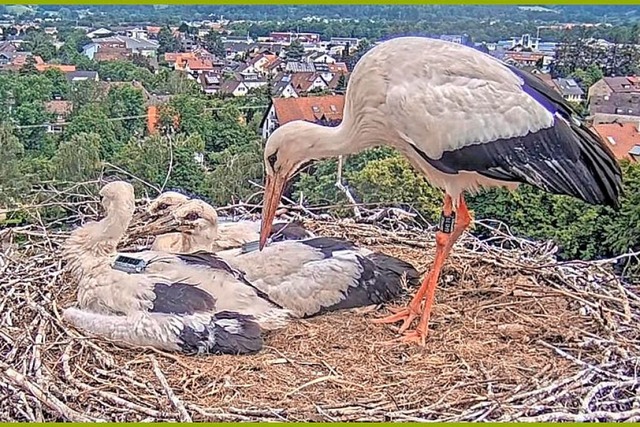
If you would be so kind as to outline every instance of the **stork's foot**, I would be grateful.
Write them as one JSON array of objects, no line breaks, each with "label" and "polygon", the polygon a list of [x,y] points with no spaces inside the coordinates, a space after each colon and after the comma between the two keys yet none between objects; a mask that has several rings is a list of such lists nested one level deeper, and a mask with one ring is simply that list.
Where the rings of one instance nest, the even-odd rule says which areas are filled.
[{"label": "stork's foot", "polygon": [[400,342],[407,343],[416,344],[419,346],[424,347],[426,343],[426,338],[428,334],[428,330],[423,330],[419,327],[414,330],[410,330],[405,332],[404,336],[399,338]]},{"label": "stork's foot", "polygon": [[403,324],[400,326],[399,333],[403,333],[420,314],[419,310],[413,309],[411,305],[408,306],[404,308],[389,309],[395,314],[382,318],[374,319],[373,318],[372,323],[378,324],[382,324],[395,323],[403,320]]}]

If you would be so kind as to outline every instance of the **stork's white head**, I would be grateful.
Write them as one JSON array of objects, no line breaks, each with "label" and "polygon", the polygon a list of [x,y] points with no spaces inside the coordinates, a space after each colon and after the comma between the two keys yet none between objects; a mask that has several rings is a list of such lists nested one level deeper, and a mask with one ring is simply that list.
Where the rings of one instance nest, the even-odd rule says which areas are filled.
[{"label": "stork's white head", "polygon": [[201,200],[194,199],[178,206],[172,215],[178,229],[182,232],[187,234],[206,235],[216,231],[218,218],[216,210],[212,206]]},{"label": "stork's white head", "polygon": [[135,196],[134,187],[129,183],[122,181],[115,181],[107,184],[98,192],[101,197],[101,202],[108,216],[117,213],[121,213],[125,215],[132,216],[135,209]]},{"label": "stork's white head", "polygon": [[265,192],[262,219],[260,245],[261,249],[266,242],[269,235],[271,226],[284,189],[288,181],[299,169],[312,160],[327,157],[323,148],[332,143],[331,136],[331,128],[300,120],[287,123],[276,129],[270,136],[265,144],[264,159],[266,178]]},{"label": "stork's white head", "polygon": [[154,216],[163,215],[168,209],[173,207],[178,206],[190,200],[189,197],[177,192],[169,191],[161,194],[147,207],[147,214]]}]

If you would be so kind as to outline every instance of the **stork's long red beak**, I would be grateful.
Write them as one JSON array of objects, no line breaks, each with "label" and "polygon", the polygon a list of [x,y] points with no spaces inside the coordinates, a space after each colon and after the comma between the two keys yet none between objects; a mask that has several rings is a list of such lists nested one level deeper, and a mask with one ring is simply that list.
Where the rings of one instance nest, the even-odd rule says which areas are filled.
[{"label": "stork's long red beak", "polygon": [[271,231],[272,226],[276,211],[279,205],[284,188],[286,184],[287,178],[279,175],[267,175],[266,182],[263,206],[259,249],[262,250],[266,244]]}]

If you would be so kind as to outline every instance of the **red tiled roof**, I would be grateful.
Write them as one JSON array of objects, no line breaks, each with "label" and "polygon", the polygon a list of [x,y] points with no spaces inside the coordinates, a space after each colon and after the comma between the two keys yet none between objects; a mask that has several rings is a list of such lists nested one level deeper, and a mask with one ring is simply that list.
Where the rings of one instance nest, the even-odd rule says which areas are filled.
[{"label": "red tiled roof", "polygon": [[211,70],[214,68],[211,60],[203,59],[191,58],[186,60],[185,68],[188,66],[190,70]]},{"label": "red tiled roof", "polygon": [[185,61],[189,59],[195,59],[197,58],[195,54],[191,52],[168,52],[164,54],[164,60],[167,62],[174,62]]},{"label": "red tiled roof", "polygon": [[45,70],[54,68],[59,70],[65,73],[72,72],[76,71],[76,66],[74,65],[51,64],[45,64],[37,64],[35,68],[39,71],[45,71]]},{"label": "red tiled roof", "polygon": [[333,73],[348,73],[348,69],[346,63],[342,62],[337,62],[335,63],[329,63],[328,66],[330,72]]},{"label": "red tiled roof", "polygon": [[[598,124],[594,126],[595,131],[602,137],[614,154],[618,160],[626,159],[634,161],[634,159],[628,154],[635,145],[640,145],[640,133],[638,130],[638,124],[634,123],[613,123],[611,124]],[[615,144],[611,144],[610,138],[612,138]]]},{"label": "red tiled roof", "polygon": [[302,120],[314,122],[323,118],[330,121],[335,120],[342,120],[344,104],[344,95],[329,95],[325,96],[292,98],[273,98],[272,100],[278,122],[281,125],[294,120]]}]

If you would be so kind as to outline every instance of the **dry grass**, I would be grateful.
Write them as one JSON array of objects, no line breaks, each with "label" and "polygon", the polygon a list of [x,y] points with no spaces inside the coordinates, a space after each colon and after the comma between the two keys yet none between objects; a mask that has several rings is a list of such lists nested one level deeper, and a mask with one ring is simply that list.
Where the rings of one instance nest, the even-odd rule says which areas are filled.
[{"label": "dry grass", "polygon": [[[61,321],[59,312],[75,300],[75,289],[62,272],[58,246],[66,234],[40,225],[0,231],[5,250],[0,255],[0,368],[0,419],[30,421],[68,420],[75,421],[201,420],[214,421],[279,420],[303,421],[392,420],[507,420],[536,421],[561,420],[640,420],[638,365],[640,361],[640,300],[637,289],[619,282],[606,263],[556,263],[551,245],[529,242],[496,232],[493,246],[466,235],[448,262],[439,289],[426,348],[393,343],[396,327],[371,324],[370,320],[387,312],[373,307],[297,321],[267,337],[266,347],[259,355],[192,357],[160,353],[149,349],[124,349],[103,340],[87,338]],[[388,230],[376,226],[345,221],[308,221],[308,225],[320,234],[348,238],[412,262],[424,272],[434,252],[431,232]],[[500,240],[513,248],[503,250]]]}]

